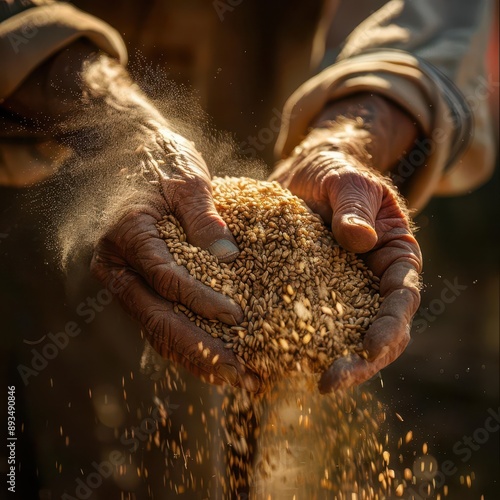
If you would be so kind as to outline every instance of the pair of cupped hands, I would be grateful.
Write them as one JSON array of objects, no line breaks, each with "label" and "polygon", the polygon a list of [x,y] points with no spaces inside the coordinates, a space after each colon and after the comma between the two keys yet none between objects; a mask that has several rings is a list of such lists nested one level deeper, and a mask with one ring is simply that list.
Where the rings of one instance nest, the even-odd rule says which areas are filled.
[{"label": "pair of cupped hands", "polygon": [[[143,141],[136,145],[137,164],[148,171],[148,190],[129,204],[106,230],[95,247],[91,265],[92,273],[114,293],[126,311],[139,322],[150,343],[162,356],[179,363],[204,380],[217,384],[227,383],[254,392],[262,388],[258,376],[238,362],[232,350],[225,348],[222,340],[210,336],[182,314],[174,313],[174,303],[179,303],[203,317],[234,326],[243,321],[243,311],[233,300],[204,285],[175,263],[156,227],[157,222],[167,213],[175,215],[184,229],[189,243],[208,250],[222,262],[230,262],[237,258],[239,250],[233,236],[213,205],[210,169],[192,142],[171,130],[168,123],[127,78],[123,78],[123,70],[103,57],[88,54],[88,47],[82,45],[65,50],[34,74],[3,106],[12,113],[22,116],[37,108],[56,123],[59,118],[79,113],[80,93],[88,100],[94,97],[122,115],[128,110],[140,118]],[[320,376],[319,391],[325,393],[359,384],[369,379],[401,354],[409,342],[411,320],[420,303],[419,280],[421,256],[404,203],[386,174],[416,138],[417,132],[409,116],[385,98],[369,94],[358,94],[329,104],[311,126],[310,132],[288,158],[279,162],[271,177],[299,197],[330,226],[335,239],[346,249],[360,254],[368,266],[380,280],[381,308],[363,340],[367,358],[351,355],[338,359]]]},{"label": "pair of cupped hands", "polygon": [[[233,235],[214,207],[209,168],[192,143],[170,131],[159,128],[156,132],[155,158],[168,157],[168,169],[162,169],[152,157],[150,166],[156,173],[157,193],[147,201],[135,205],[109,230],[96,247],[92,263],[92,271],[106,285],[121,277],[128,283],[118,292],[118,298],[131,315],[140,322],[151,344],[163,356],[180,363],[196,375],[214,383],[228,383],[255,392],[261,387],[258,377],[238,362],[232,350],[224,348],[222,339],[214,338],[199,328],[184,315],[175,313],[173,303],[178,302],[205,318],[219,320],[228,325],[236,325],[244,320],[242,310],[232,299],[214,291],[193,278],[183,266],[177,266],[154,224],[167,213],[173,213],[184,229],[189,243],[208,250],[222,262],[229,262],[237,258],[239,251]],[[319,390],[324,393],[362,383],[397,358],[409,343],[411,319],[419,304],[419,277],[422,258],[402,201],[387,180],[361,162],[369,158],[360,143],[359,148],[343,147],[343,141],[356,141],[355,132],[343,131],[338,134],[326,122],[324,127],[313,130],[292,156],[279,164],[271,177],[299,197],[330,226],[336,240],[346,249],[361,254],[369,267],[380,280],[380,293],[384,300],[376,318],[365,336],[364,347],[369,356],[365,359],[354,354],[338,360],[320,377]],[[218,363],[211,363],[216,355]]]}]

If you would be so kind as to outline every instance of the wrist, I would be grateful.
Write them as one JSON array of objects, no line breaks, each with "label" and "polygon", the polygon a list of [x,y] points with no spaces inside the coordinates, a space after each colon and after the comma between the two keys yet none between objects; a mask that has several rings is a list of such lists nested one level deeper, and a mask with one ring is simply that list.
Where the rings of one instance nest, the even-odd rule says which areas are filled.
[{"label": "wrist", "polygon": [[419,134],[418,128],[411,117],[394,103],[384,97],[367,93],[360,93],[328,104],[313,124],[314,129],[326,130],[346,144],[347,148],[353,150],[353,155],[365,165],[381,172],[386,172],[396,165],[401,157],[411,148]]},{"label": "wrist", "polygon": [[359,121],[344,118],[334,122],[325,122],[320,126],[312,129],[303,141],[292,151],[292,158],[296,161],[300,161],[305,158],[311,163],[321,162],[321,158],[327,153],[328,159],[335,159],[338,164],[346,164],[367,170],[371,168],[371,162],[372,158],[368,150],[367,146],[371,138],[368,132]]},{"label": "wrist", "polygon": [[113,122],[126,124],[132,130],[145,127],[156,132],[167,125],[166,120],[142,92],[132,79],[126,69],[114,59],[106,55],[93,53],[85,60],[80,73],[81,91],[84,106],[90,106]]}]

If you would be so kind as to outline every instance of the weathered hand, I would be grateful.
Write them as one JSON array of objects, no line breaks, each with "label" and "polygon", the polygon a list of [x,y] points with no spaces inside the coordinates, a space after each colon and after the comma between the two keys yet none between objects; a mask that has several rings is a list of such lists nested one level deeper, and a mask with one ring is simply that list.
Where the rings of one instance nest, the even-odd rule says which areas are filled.
[{"label": "weathered hand", "polygon": [[185,268],[176,264],[155,225],[167,213],[173,214],[181,222],[190,243],[209,250],[222,261],[230,261],[239,254],[233,237],[213,205],[210,178],[206,164],[191,142],[156,124],[152,124],[155,134],[154,138],[138,152],[142,158],[143,174],[149,181],[146,191],[137,195],[112,225],[96,247],[92,262],[92,271],[104,284],[114,291],[122,305],[141,325],[152,346],[164,357],[180,363],[196,375],[216,384],[226,382],[255,392],[259,387],[258,379],[242,367],[231,350],[225,349],[220,339],[215,339],[198,327],[183,314],[174,312],[174,302],[180,303],[201,316],[234,325],[243,320],[241,308],[233,301],[193,278]]},{"label": "weathered hand", "polygon": [[[84,40],[78,40],[42,64],[2,106],[14,116],[19,116],[26,125],[10,134],[68,135],[63,141],[81,154],[86,149],[86,157],[94,160],[108,144],[123,151],[115,170],[110,168],[117,177],[122,159],[128,161],[128,150],[138,148],[130,170],[123,173],[132,177],[128,191],[135,193],[121,206],[107,214],[113,220],[96,246],[91,266],[92,271],[117,297],[126,310],[140,322],[149,341],[160,354],[182,364],[194,373],[213,383],[228,382],[255,392],[259,386],[258,380],[252,373],[247,373],[231,351],[223,348],[222,340],[212,338],[183,315],[174,313],[174,302],[181,303],[197,314],[233,325],[242,320],[243,313],[235,302],[194,279],[183,266],[177,266],[154,225],[167,213],[172,214],[181,222],[190,243],[209,250],[223,262],[235,259],[239,252],[233,237],[214,207],[208,168],[193,144],[174,132],[160,113],[139,90],[122,66],[108,57],[98,53],[96,47]],[[115,179],[117,186],[123,185],[124,179]]]},{"label": "weathered hand", "polygon": [[322,376],[318,385],[322,393],[359,384],[367,380],[398,357],[408,344],[411,319],[419,306],[419,275],[421,268],[421,256],[418,244],[412,234],[409,220],[403,204],[390,182],[379,174],[362,165],[354,155],[338,149],[330,143],[330,147],[321,144],[308,152],[307,143],[303,152],[281,163],[271,177],[300,197],[331,226],[334,237],[345,249],[361,254],[368,266],[380,280],[380,294],[384,298],[381,307],[364,340],[364,347],[368,354],[367,360],[355,355],[338,359]]}]

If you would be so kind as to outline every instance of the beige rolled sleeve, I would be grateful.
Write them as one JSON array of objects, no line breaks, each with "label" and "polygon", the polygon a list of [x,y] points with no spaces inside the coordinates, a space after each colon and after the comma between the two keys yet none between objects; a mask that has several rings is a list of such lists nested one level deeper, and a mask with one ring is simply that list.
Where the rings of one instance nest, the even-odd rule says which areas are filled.
[{"label": "beige rolled sleeve", "polygon": [[478,186],[488,178],[493,168],[496,151],[488,105],[489,84],[485,76],[485,56],[492,10],[490,2],[480,0],[476,2],[437,0],[392,0],[352,31],[335,62],[305,83],[285,103],[283,126],[277,141],[275,153],[279,157],[287,157],[307,133],[311,123],[327,103],[360,92],[374,92],[392,100],[408,112],[419,125],[425,136],[398,167],[395,174],[409,179],[408,202],[411,208],[422,209],[432,195],[453,195],[463,193]]},{"label": "beige rolled sleeve", "polygon": [[[34,0],[32,6],[13,15],[0,23],[0,102],[12,94],[37,67],[50,57],[80,38],[87,38],[99,48],[124,64],[127,62],[127,53],[125,45],[118,32],[106,23],[67,4],[43,0],[38,2]],[[54,140],[48,139],[41,140],[27,137],[14,140],[3,139],[0,143],[0,184],[18,187],[28,186],[41,181],[54,173],[69,155],[68,151]]]},{"label": "beige rolled sleeve", "polygon": [[33,7],[23,11],[7,19],[0,24],[0,59],[1,63],[0,82],[0,99],[4,99],[14,91],[35,68],[51,56],[81,37],[87,38],[99,48],[125,64],[127,60],[127,52],[123,40],[117,31],[106,23],[65,3],[52,3]]}]

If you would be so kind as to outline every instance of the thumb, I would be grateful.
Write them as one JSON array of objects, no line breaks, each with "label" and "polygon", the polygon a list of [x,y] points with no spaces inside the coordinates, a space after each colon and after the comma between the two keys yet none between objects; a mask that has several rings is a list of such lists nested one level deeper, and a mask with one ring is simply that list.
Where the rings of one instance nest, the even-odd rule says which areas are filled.
[{"label": "thumb", "polygon": [[239,252],[235,239],[224,221],[218,213],[214,205],[211,186],[209,182],[201,178],[192,179],[181,189],[176,191],[178,198],[173,205],[175,215],[184,229],[188,240],[191,244],[207,250],[218,258],[222,262],[231,262],[236,258]]},{"label": "thumb", "polygon": [[[160,126],[160,135],[156,137],[156,141],[164,153],[171,157],[173,174],[167,177],[154,161],[150,162],[157,174],[163,196],[172,214],[178,219],[186,234],[188,242],[195,246],[208,250],[222,262],[230,262],[237,258],[239,251],[234,238],[224,221],[217,212],[213,200],[211,181],[207,166],[193,144],[182,136]],[[158,126],[153,123],[153,127]]]},{"label": "thumb", "polygon": [[339,244],[348,250],[357,253],[365,253],[372,249],[377,242],[378,238],[375,228],[375,222],[382,203],[383,195],[383,189],[380,183],[364,175],[354,168],[348,167],[342,170],[329,190],[329,198],[333,213],[332,218],[332,232]]}]

